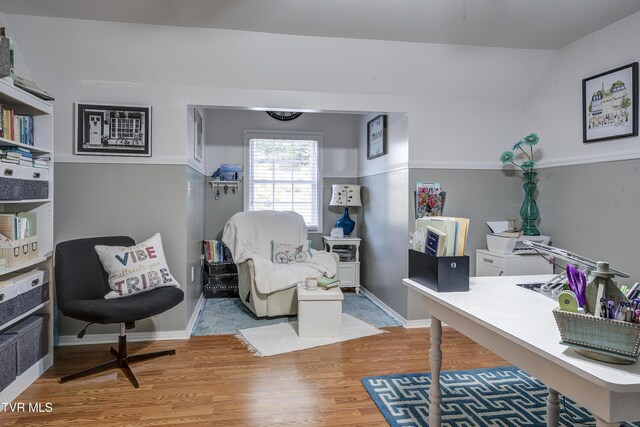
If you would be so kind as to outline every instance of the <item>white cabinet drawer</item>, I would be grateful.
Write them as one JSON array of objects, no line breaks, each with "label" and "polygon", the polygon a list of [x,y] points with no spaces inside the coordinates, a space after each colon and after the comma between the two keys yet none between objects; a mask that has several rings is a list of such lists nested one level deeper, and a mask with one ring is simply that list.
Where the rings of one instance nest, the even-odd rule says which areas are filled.
[{"label": "white cabinet drawer", "polygon": [[477,263],[484,264],[495,267],[500,268],[504,268],[505,257],[496,255],[482,251],[477,251]]}]

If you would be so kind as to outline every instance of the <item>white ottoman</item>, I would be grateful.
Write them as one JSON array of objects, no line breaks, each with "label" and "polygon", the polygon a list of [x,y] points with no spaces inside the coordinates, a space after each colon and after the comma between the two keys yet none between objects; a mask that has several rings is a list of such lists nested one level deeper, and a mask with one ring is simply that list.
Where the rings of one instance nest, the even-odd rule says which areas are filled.
[{"label": "white ottoman", "polygon": [[340,287],[337,287],[326,290],[319,288],[312,290],[307,290],[301,283],[297,288],[298,306],[298,335],[301,337],[317,337],[342,336],[342,302],[344,297]]}]

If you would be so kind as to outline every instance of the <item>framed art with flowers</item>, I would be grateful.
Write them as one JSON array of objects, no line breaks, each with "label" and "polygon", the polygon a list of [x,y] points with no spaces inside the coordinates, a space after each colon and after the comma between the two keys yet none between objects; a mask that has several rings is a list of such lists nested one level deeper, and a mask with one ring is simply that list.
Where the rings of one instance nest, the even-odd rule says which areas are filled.
[{"label": "framed art with flowers", "polygon": [[633,136],[638,136],[638,62],[623,66],[582,80],[583,112],[583,142],[587,143]]}]

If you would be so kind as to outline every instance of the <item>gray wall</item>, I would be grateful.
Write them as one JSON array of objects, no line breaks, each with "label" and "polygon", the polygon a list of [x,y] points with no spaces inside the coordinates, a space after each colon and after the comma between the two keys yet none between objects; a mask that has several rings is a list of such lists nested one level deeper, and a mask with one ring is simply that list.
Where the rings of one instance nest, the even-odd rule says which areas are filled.
[{"label": "gray wall", "polygon": [[553,245],[579,254],[595,260],[603,260],[631,275],[631,279],[619,279],[623,283],[631,283],[640,280],[640,265],[636,248],[640,240],[640,229],[637,225],[640,205],[640,159],[623,161],[558,167],[539,170],[538,195],[537,199],[541,217],[540,230],[552,237]]},{"label": "gray wall", "polygon": [[423,319],[428,316],[419,305],[420,299],[409,293],[401,283],[401,279],[408,276],[407,265],[408,234],[414,231],[415,218],[413,194],[416,181],[429,182],[439,181],[447,192],[444,215],[470,218],[469,238],[466,253],[470,258],[470,273],[475,276],[475,249],[486,248],[487,220],[505,220],[510,216],[517,216],[523,196],[521,178],[509,172],[486,170],[411,169],[374,175],[360,178],[359,182],[363,187],[363,211],[361,224],[362,250],[362,284],[377,297],[407,320]]},{"label": "gray wall", "polygon": [[[322,152],[323,172],[322,206],[323,223],[322,232],[308,234],[315,249],[322,249],[322,235],[327,235],[337,220],[342,215],[343,209],[329,206],[332,184],[356,183],[356,169],[360,114],[350,114],[306,113],[289,123],[275,120],[262,111],[251,111],[227,109],[207,109],[206,117],[207,169],[213,171],[222,163],[244,164],[244,130],[287,131],[319,131],[323,133],[323,148]],[[221,194],[219,200],[214,200],[214,194],[208,180],[205,176],[206,189],[205,204],[205,239],[220,239],[225,224],[232,215],[243,210],[243,188],[235,194]],[[357,235],[359,208],[350,208],[350,217],[356,221],[356,228],[353,235]],[[337,178],[349,175],[355,176],[347,178]]]},{"label": "gray wall", "polygon": [[[186,272],[186,241],[187,195],[186,166],[168,165],[89,164],[69,163],[56,163],[54,185],[55,199],[54,241],[58,242],[78,238],[114,235],[129,235],[138,242],[147,239],[157,232],[161,233],[164,250],[171,272],[187,293],[186,301],[160,315],[137,322],[135,332],[185,330],[189,314],[186,309],[193,305],[189,302],[190,288]],[[85,323],[61,316],[60,335],[75,335]],[[91,325],[88,334],[118,332],[118,325]]]},{"label": "gray wall", "polygon": [[[522,178],[511,171],[481,170],[411,169],[409,175],[410,208],[409,218],[410,230],[415,231],[415,219],[413,195],[416,181],[427,182],[439,181],[447,194],[444,209],[444,215],[470,218],[470,225],[466,253],[470,259],[470,275],[475,276],[475,250],[486,248],[486,235],[489,231],[486,221],[505,220],[509,217],[519,217],[519,210],[523,199]],[[407,319],[411,320],[425,318],[425,313],[419,303],[420,299],[409,295],[407,302]]]},{"label": "gray wall", "polygon": [[392,309],[407,319],[407,289],[401,282],[407,275],[407,256],[409,225],[407,220],[409,216],[409,198],[405,190],[408,186],[408,169],[358,178],[359,183],[362,187],[362,200],[363,204],[360,224],[361,244],[361,284]]},{"label": "gray wall", "polygon": [[[202,280],[203,270],[201,262],[202,244],[202,240],[205,233],[205,182],[201,173],[190,167],[186,167],[187,190],[186,199],[186,228],[187,232],[186,253],[186,274],[185,283],[189,283],[185,290],[186,312],[188,316],[185,320],[188,322],[191,315],[194,311],[198,301],[202,292]],[[192,278],[192,269],[193,271],[193,281]]]}]

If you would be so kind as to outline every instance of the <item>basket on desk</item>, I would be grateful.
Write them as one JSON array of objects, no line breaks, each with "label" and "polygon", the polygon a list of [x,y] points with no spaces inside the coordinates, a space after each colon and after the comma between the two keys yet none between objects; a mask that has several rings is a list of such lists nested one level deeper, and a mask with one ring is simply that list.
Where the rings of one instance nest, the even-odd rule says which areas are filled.
[{"label": "basket on desk", "polygon": [[640,324],[598,317],[591,315],[565,311],[555,308],[553,313],[561,335],[561,343],[570,346],[577,352],[587,357],[611,363],[630,364],[637,362],[640,355]]}]

